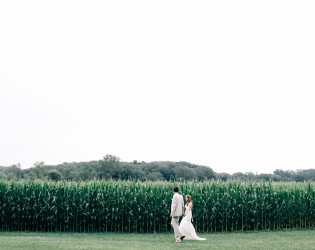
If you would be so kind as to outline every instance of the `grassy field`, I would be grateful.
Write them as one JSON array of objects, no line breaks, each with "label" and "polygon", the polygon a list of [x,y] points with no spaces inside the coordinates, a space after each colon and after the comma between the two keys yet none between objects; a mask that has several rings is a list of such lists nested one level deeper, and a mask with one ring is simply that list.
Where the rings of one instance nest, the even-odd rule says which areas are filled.
[{"label": "grassy field", "polygon": [[285,230],[274,232],[270,231],[260,232],[238,233],[227,233],[197,234],[201,237],[205,237],[207,241],[184,241],[180,244],[175,244],[175,240],[173,234],[126,234],[104,233],[90,233],[86,234],[80,233],[34,233],[12,232],[0,232],[0,249],[93,249],[183,249],[315,249],[315,230]]}]

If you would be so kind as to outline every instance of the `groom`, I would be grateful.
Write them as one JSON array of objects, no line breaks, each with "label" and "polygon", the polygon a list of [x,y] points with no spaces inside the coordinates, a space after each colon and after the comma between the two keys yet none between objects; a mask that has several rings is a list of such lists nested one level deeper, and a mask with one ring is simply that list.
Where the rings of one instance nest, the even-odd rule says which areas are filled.
[{"label": "groom", "polygon": [[179,188],[177,187],[175,187],[173,191],[174,191],[174,193],[171,206],[171,214],[170,216],[171,220],[171,224],[174,230],[175,237],[176,241],[176,243],[180,243],[181,241],[185,236],[180,233],[178,226],[179,228],[179,220],[180,216],[184,216],[184,203],[182,195],[178,194]]}]

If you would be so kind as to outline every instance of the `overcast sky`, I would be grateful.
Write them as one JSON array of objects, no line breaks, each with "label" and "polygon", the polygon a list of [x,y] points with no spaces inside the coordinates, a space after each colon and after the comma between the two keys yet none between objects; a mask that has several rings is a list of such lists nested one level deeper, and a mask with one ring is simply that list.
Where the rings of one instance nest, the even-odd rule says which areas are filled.
[{"label": "overcast sky", "polygon": [[30,167],[38,160],[52,165],[65,162],[99,160],[106,154],[116,155],[123,161],[183,161],[210,166],[216,172],[240,172],[269,173],[276,169],[290,170],[315,168],[315,10],[315,1],[207,1],[150,1],[146,0],[110,1],[43,1],[5,1],[0,1],[0,167],[20,163],[24,169]]}]

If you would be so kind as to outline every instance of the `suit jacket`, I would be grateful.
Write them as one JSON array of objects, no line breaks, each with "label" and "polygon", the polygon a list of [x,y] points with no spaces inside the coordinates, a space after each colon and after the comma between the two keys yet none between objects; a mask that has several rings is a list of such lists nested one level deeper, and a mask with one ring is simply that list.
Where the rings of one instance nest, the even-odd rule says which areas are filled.
[{"label": "suit jacket", "polygon": [[171,206],[171,216],[173,217],[177,217],[182,216],[183,213],[184,215],[184,205],[183,196],[177,193],[174,193]]}]

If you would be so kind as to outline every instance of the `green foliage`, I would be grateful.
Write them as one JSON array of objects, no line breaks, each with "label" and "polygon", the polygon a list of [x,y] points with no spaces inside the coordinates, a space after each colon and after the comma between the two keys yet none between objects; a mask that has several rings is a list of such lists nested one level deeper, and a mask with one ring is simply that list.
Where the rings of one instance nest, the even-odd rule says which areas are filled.
[{"label": "green foliage", "polygon": [[264,174],[266,173],[258,174],[254,174],[251,172],[244,173],[238,172],[231,175],[226,173],[218,173],[216,174],[218,179],[221,180],[225,181],[230,180],[251,181],[268,181],[270,180],[276,182],[288,182],[293,181],[300,182],[315,181],[315,169],[300,170],[294,171],[286,171],[277,169],[272,173],[274,174]]},{"label": "green foliage", "polygon": [[194,180],[203,181],[215,179],[216,175],[211,168],[204,166],[196,165],[185,162],[151,162],[151,163],[132,161],[134,162],[121,162],[118,157],[110,155],[106,155],[102,160],[96,161],[73,163],[65,163],[54,166],[46,165],[42,162],[37,162],[32,168],[23,170],[23,175],[28,177],[28,179],[33,180],[40,179],[44,180],[48,179],[48,172],[55,169],[61,173],[64,180],[71,181],[109,180],[125,180],[148,181],[161,181],[168,180],[174,181],[187,180],[185,181]]},{"label": "green foliage", "polygon": [[106,155],[100,165],[100,178],[103,179],[111,179],[117,180],[122,179],[123,171],[123,169],[120,163],[120,159],[118,157],[110,155]]},{"label": "green foliage", "polygon": [[4,173],[0,172],[0,180],[5,180],[6,179],[6,175]]},{"label": "green foliage", "polygon": [[291,171],[275,170],[273,174],[255,174],[251,172],[244,173],[238,172],[233,174],[223,173],[216,173],[209,167],[181,161],[181,162],[160,161],[156,162],[139,162],[135,160],[132,162],[122,162],[118,157],[111,155],[106,155],[102,160],[85,162],[79,162],[65,163],[57,165],[45,165],[44,162],[36,162],[32,168],[22,170],[19,164],[8,166],[10,167],[0,167],[0,172],[3,172],[11,180],[29,179],[30,180],[48,180],[48,171],[55,170],[60,172],[64,180],[69,181],[111,180],[125,180],[148,181],[199,181],[218,180],[227,181],[231,180],[250,181],[268,181],[270,180],[275,182],[292,181],[300,182],[315,181],[315,169]]},{"label": "green foliage", "polygon": [[12,165],[8,167],[5,168],[1,167],[3,168],[3,172],[7,175],[9,180],[18,179],[16,180],[22,179],[24,178],[23,171],[21,168],[20,164],[16,164]]},{"label": "green foliage", "polygon": [[181,195],[191,194],[194,206],[193,210],[194,226],[198,232],[211,232],[277,229],[284,228],[307,228],[315,226],[315,183],[246,183],[230,181],[226,182],[195,182],[179,183],[163,182],[105,181],[83,182],[12,182],[0,181],[0,230],[11,231],[39,231],[84,232],[167,232],[171,230],[169,215],[174,186],[179,185]]},{"label": "green foliage", "polygon": [[56,181],[60,181],[62,178],[62,174],[57,170],[52,170],[48,172],[48,178],[51,180]]},{"label": "green foliage", "polygon": [[33,168],[30,169],[30,171],[29,176],[31,180],[39,179],[43,179],[44,175],[45,167],[45,163],[43,162],[36,162],[33,167]]},{"label": "green foliage", "polygon": [[16,180],[16,175],[15,177],[14,173],[10,172],[12,173],[10,173],[7,175],[7,179],[8,181],[15,180]]}]

